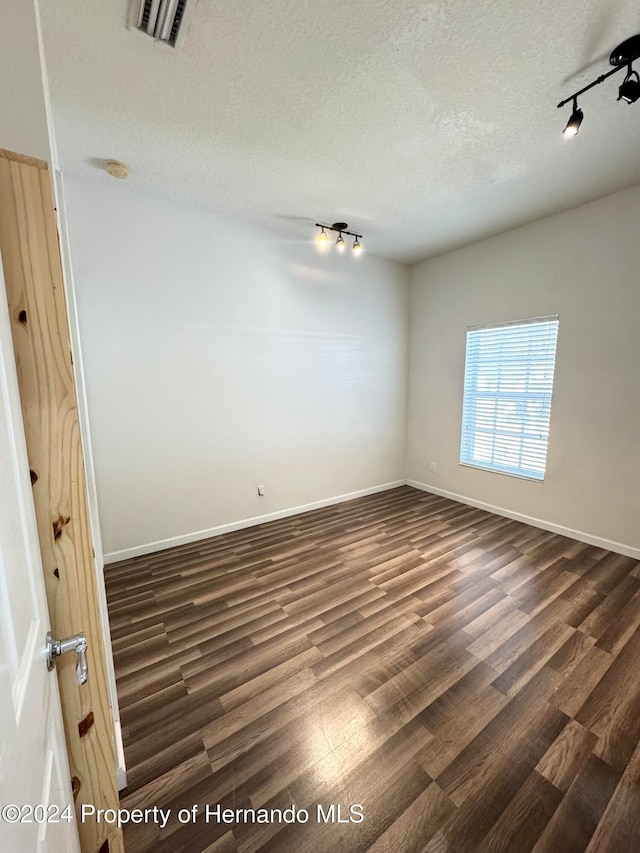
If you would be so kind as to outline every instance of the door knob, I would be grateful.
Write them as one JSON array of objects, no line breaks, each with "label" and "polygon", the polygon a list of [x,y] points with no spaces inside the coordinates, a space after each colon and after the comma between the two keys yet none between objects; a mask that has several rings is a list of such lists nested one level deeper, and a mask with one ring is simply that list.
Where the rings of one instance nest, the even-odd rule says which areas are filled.
[{"label": "door knob", "polygon": [[78,684],[82,684],[86,683],[88,676],[88,667],[86,654],[87,648],[87,641],[85,633],[80,633],[62,640],[57,640],[53,638],[51,632],[48,632],[46,639],[46,655],[47,667],[49,671],[53,670],[56,664],[57,658],[64,653],[75,651],[76,655],[76,676]]}]

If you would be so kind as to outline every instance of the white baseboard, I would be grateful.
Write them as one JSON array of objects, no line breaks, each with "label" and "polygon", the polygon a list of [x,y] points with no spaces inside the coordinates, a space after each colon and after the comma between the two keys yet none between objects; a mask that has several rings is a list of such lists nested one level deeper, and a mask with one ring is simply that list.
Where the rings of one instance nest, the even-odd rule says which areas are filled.
[{"label": "white baseboard", "polygon": [[408,479],[406,484],[417,489],[437,495],[499,515],[518,521],[592,545],[640,560],[640,549],[592,535],[588,533],[571,529],[551,522],[522,514],[432,486]]},{"label": "white baseboard", "polygon": [[181,545],[186,544],[295,515],[362,497],[389,490],[405,485],[406,480],[399,480],[372,487],[303,505],[245,519],[227,524],[142,545],[105,554],[103,563],[108,564],[135,557],[153,553]]}]

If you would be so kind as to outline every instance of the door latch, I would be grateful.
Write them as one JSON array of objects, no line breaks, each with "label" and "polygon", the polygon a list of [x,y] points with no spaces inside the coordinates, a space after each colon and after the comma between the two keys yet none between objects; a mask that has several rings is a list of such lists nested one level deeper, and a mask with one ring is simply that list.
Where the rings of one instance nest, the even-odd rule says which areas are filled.
[{"label": "door latch", "polygon": [[51,632],[48,632],[46,638],[46,659],[48,671],[52,671],[56,666],[57,658],[64,653],[75,651],[76,655],[76,676],[78,684],[82,684],[86,683],[88,676],[88,668],[86,652],[87,650],[87,639],[85,633],[80,633],[62,640],[57,640],[53,638]]}]

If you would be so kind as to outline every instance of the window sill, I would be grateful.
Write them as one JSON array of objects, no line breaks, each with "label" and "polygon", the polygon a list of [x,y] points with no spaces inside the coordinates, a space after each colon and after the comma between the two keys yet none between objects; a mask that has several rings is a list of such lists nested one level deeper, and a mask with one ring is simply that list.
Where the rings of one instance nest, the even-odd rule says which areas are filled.
[{"label": "window sill", "polygon": [[460,466],[482,471],[490,473],[497,474],[540,484],[544,483],[544,478],[537,478],[505,471],[497,469],[460,461]]}]

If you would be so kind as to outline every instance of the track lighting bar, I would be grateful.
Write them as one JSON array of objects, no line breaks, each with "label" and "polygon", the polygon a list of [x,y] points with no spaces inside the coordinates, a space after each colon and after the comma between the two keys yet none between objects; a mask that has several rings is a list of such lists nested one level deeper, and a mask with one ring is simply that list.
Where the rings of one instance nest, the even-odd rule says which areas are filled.
[{"label": "track lighting bar", "polygon": [[622,70],[623,70],[624,66],[620,66],[602,75],[592,82],[580,90],[565,99],[558,104],[556,108],[561,108],[571,101],[573,101],[578,97],[603,82],[608,78]]},{"label": "track lighting bar", "polygon": [[563,132],[565,136],[573,136],[577,135],[584,117],[582,110],[578,106],[577,98],[591,89],[600,84],[613,75],[626,68],[628,73],[619,89],[618,99],[630,104],[640,99],[640,76],[632,67],[633,61],[640,58],[640,35],[636,35],[623,42],[612,51],[609,59],[610,63],[614,68],[608,72],[601,75],[589,84],[560,102],[556,107],[561,108],[569,102],[573,102],[573,112]]},{"label": "track lighting bar", "polygon": [[329,243],[329,235],[325,232],[330,231],[338,233],[338,237],[335,244],[337,251],[344,252],[346,245],[343,234],[354,238],[354,242],[352,246],[352,250],[355,255],[360,255],[364,251],[360,241],[364,235],[348,230],[348,224],[344,222],[336,222],[331,225],[327,225],[320,223],[316,223],[316,227],[322,229],[316,238],[320,248],[327,248]]},{"label": "track lighting bar", "polygon": [[347,227],[343,228],[335,227],[344,224],[346,227],[346,223],[336,223],[333,225],[323,225],[319,223],[316,223],[316,227],[318,227],[324,230],[328,230],[344,234],[348,236],[352,236],[355,238],[362,239],[363,235],[347,230]]}]

